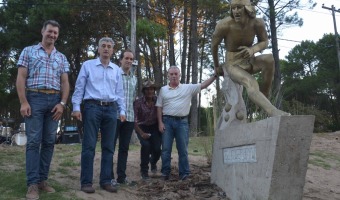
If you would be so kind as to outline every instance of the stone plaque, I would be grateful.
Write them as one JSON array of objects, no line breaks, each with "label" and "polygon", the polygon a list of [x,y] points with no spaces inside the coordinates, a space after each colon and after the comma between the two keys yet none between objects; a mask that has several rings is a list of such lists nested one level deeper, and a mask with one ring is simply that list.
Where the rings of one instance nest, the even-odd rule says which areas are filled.
[{"label": "stone plaque", "polygon": [[227,164],[237,163],[256,162],[256,149],[255,144],[253,145],[247,145],[235,147],[225,148],[223,150],[224,163]]}]

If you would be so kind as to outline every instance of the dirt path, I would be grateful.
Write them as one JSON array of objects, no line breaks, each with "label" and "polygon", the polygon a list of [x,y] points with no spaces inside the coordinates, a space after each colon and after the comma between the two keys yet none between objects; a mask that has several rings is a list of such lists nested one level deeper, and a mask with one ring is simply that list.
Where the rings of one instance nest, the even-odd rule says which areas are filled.
[{"label": "dirt path", "polygon": [[[188,200],[201,199],[228,199],[220,189],[214,185],[210,184],[210,169],[204,157],[194,156],[189,157],[191,167],[192,175],[189,180],[183,181],[178,181],[177,155],[173,154],[172,165],[172,173],[171,180],[166,182],[162,181],[160,177],[161,173],[151,174],[151,180],[146,182],[141,180],[139,171],[140,157],[139,151],[129,151],[127,175],[129,179],[138,182],[135,186],[123,186],[119,188],[118,193],[109,193],[99,188],[99,178],[100,153],[97,153],[94,169],[94,186],[97,192],[93,194],[87,194],[80,191],[79,179],[80,167],[74,167],[70,174],[66,176],[59,172],[52,178],[68,187],[79,197],[86,200],[100,200],[113,199],[126,200],[149,199],[161,200],[172,199],[184,199]],[[310,160],[318,164],[309,164],[307,174],[303,200],[340,200],[340,132],[330,134],[314,135],[311,147],[311,153]],[[162,164],[159,161],[158,168],[159,170]],[[78,155],[76,159],[81,159]]]},{"label": "dirt path", "polygon": [[334,133],[330,133],[317,136],[314,136],[312,141],[310,153],[311,152],[309,160],[314,163],[315,160],[320,162],[316,162],[322,166],[316,166],[309,163],[306,177],[306,181],[304,189],[304,196],[303,200],[340,200],[340,132],[336,132]]}]

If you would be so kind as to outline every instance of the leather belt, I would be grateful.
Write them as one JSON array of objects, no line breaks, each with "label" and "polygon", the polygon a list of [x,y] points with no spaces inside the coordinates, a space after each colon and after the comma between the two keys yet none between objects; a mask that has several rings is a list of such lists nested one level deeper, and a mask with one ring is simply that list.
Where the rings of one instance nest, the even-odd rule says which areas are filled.
[{"label": "leather belt", "polygon": [[48,94],[59,94],[60,92],[59,90],[49,89],[33,89],[29,88],[25,90],[35,92],[41,93]]},{"label": "leather belt", "polygon": [[115,102],[109,102],[97,100],[91,99],[87,99],[83,101],[86,103],[90,103],[95,104],[102,106],[111,106],[115,104]]},{"label": "leather belt", "polygon": [[163,115],[163,117],[174,118],[172,119],[181,120],[187,118],[187,116],[175,116],[167,115]]}]

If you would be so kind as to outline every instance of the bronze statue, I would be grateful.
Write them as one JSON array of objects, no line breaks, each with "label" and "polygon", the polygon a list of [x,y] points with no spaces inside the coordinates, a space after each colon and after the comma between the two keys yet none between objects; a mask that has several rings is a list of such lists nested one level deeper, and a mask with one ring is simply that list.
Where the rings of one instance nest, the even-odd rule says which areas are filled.
[{"label": "bronze statue", "polygon": [[[262,54],[255,57],[255,53],[260,52],[268,47],[268,37],[263,20],[256,17],[255,7],[251,4],[250,0],[231,0],[230,6],[231,12],[231,16],[223,19],[217,23],[212,40],[212,51],[215,69],[215,74],[223,74],[221,67],[228,74],[231,80],[245,87],[249,97],[254,103],[260,107],[270,116],[291,115],[274,107],[267,98],[270,92],[275,68],[272,54]],[[218,52],[218,47],[223,39],[227,50],[226,55],[226,63],[219,65]],[[260,91],[258,81],[251,75],[262,71],[263,81],[264,83]],[[255,36],[257,37],[257,43],[253,44]]]}]

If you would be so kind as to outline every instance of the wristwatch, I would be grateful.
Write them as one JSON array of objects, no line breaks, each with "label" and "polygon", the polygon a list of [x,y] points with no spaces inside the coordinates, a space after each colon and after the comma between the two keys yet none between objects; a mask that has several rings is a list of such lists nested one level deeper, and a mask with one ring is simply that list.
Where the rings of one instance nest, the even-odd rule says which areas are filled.
[{"label": "wristwatch", "polygon": [[64,108],[66,105],[62,100],[60,103]]}]

